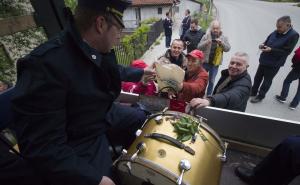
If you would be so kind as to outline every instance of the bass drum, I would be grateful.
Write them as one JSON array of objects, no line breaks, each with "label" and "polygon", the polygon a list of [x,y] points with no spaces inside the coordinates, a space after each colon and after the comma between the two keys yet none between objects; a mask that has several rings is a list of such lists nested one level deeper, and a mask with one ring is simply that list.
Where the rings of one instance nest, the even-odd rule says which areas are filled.
[{"label": "bass drum", "polygon": [[[150,116],[143,126],[141,134],[137,137],[126,153],[125,151],[115,163],[119,177],[124,185],[135,185],[140,184],[145,185],[149,184],[160,185],[170,185],[179,184],[178,180],[182,172],[179,164],[183,159],[189,162],[190,166],[190,169],[184,171],[181,184],[188,185],[218,185],[220,180],[223,155],[226,150],[224,144],[218,135],[208,126],[199,119],[184,113],[172,111],[165,111],[167,112],[157,114]],[[182,143],[175,139],[178,135],[174,131],[173,122],[180,119],[182,117],[191,119],[199,124],[200,122],[200,133],[194,142],[190,140]]]}]

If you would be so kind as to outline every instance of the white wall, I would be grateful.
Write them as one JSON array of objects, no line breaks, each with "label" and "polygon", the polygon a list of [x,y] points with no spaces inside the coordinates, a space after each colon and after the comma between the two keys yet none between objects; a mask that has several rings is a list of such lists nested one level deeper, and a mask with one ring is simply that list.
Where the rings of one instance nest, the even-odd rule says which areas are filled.
[{"label": "white wall", "polygon": [[126,28],[136,28],[137,26],[136,21],[136,17],[135,8],[131,7],[130,7],[126,9],[123,14],[123,18],[124,24]]},{"label": "white wall", "polygon": [[[154,6],[156,7],[152,6],[154,7],[142,7],[141,10],[141,19],[142,21],[146,19],[152,18],[153,17],[161,19],[161,18],[165,18],[165,15],[168,10],[169,12],[169,10],[171,6],[165,7],[167,6],[162,7],[164,6]],[[158,8],[162,8],[162,14],[158,14]]]},{"label": "white wall", "polygon": [[188,9],[190,10],[190,15],[193,15],[194,12],[198,12],[199,14],[200,10],[200,4],[189,0],[182,0],[180,4],[176,6],[179,6],[179,13],[177,14],[175,14],[175,18],[181,19],[182,20],[184,18],[185,14],[185,10]]},{"label": "white wall", "polygon": [[[145,7],[140,7],[141,11],[141,21],[154,17],[160,19],[166,18],[165,17],[166,12],[168,12],[171,6],[147,6]],[[135,28],[139,25],[136,24],[136,8],[138,7],[129,7],[124,11],[123,18],[124,23],[126,28]],[[158,8],[162,8],[162,14],[158,14]]]}]

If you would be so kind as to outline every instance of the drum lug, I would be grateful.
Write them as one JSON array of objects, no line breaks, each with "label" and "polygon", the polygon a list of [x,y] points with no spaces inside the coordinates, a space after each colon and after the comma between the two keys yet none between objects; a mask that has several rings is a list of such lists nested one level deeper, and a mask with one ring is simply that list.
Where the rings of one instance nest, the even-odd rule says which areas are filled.
[{"label": "drum lug", "polygon": [[160,115],[158,116],[154,119],[157,124],[161,124],[163,121],[163,117]]},{"label": "drum lug", "polygon": [[123,149],[121,153],[121,155],[126,155],[127,154],[127,150],[125,149]]},{"label": "drum lug", "polygon": [[197,115],[195,116],[199,119],[200,125],[203,121],[204,123],[207,122],[207,119],[201,116]]},{"label": "drum lug", "polygon": [[131,160],[131,161],[135,160],[136,156],[137,158],[138,153],[146,149],[146,144],[143,142],[139,142],[141,143],[138,143],[136,147],[137,151],[132,155]]},{"label": "drum lug", "polygon": [[177,185],[181,185],[183,178],[184,172],[189,170],[191,169],[191,165],[189,161],[185,159],[182,159],[179,164],[179,168],[181,171],[181,173],[178,179],[177,180]]},{"label": "drum lug", "polygon": [[170,107],[165,107],[162,112],[162,115],[164,115],[169,108]]},{"label": "drum lug", "polygon": [[226,152],[227,152],[228,143],[226,141],[224,145],[225,146],[224,151],[225,152],[221,155],[219,157],[222,162],[226,162],[227,160],[227,156]]},{"label": "drum lug", "polygon": [[138,137],[141,135],[142,131],[141,129],[138,129],[135,134],[137,138]]}]

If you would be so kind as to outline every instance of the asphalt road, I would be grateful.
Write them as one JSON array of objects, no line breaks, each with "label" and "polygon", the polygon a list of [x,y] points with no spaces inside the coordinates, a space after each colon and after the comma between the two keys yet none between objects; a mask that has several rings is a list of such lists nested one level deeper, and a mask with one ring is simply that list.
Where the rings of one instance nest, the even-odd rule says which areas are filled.
[{"label": "asphalt road", "polygon": [[[290,15],[294,29],[300,32],[300,8],[291,3],[273,3],[261,1],[249,0],[214,0],[217,9],[218,15],[222,25],[223,34],[227,36],[232,47],[230,51],[224,55],[224,60],[220,70],[227,68],[231,55],[238,51],[246,51],[250,56],[250,66],[248,70],[252,78],[252,82],[258,65],[258,60],[260,53],[258,49],[258,45],[263,42],[272,31],[276,29],[276,20],[281,16],[286,15]],[[287,103],[283,104],[277,102],[274,98],[275,95],[280,93],[283,81],[291,69],[291,61],[292,53],[288,58],[284,67],[282,67],[277,75],[274,79],[271,87],[265,98],[262,102],[255,104],[248,102],[248,104],[246,112],[251,113],[295,121],[300,122],[300,104],[296,110],[289,110],[288,108],[289,103],[295,95],[299,81],[294,81],[291,85]],[[300,40],[296,46],[297,48],[300,44]],[[216,78],[219,79],[220,72]]]}]

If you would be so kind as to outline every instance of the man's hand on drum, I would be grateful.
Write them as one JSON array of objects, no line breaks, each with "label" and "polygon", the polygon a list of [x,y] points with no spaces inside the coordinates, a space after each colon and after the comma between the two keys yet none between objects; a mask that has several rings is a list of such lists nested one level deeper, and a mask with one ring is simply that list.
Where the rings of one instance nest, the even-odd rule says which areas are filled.
[{"label": "man's hand on drum", "polygon": [[193,108],[198,108],[208,106],[210,105],[210,101],[207,99],[197,98],[193,98],[190,102],[190,103],[189,105]]},{"label": "man's hand on drum", "polygon": [[109,177],[105,176],[103,176],[101,181],[99,185],[116,185]]},{"label": "man's hand on drum", "polygon": [[168,91],[168,95],[169,99],[177,98],[175,97],[178,95],[176,95],[178,91],[179,93],[181,91],[183,87],[183,83],[181,83],[179,84],[178,82],[176,86],[177,92],[176,92],[175,93],[173,89],[169,89]]}]

